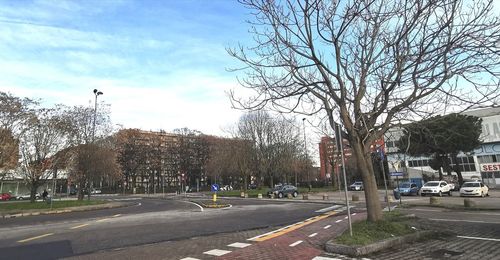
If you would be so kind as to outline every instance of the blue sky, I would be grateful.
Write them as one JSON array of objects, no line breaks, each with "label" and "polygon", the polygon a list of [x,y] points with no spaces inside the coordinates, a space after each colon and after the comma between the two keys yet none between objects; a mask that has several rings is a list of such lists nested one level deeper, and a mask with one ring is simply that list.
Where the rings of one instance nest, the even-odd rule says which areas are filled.
[{"label": "blue sky", "polygon": [[226,93],[229,89],[240,89],[234,73],[226,72],[227,68],[234,67],[239,64],[225,52],[225,48],[250,39],[245,21],[249,12],[234,0],[100,0],[70,1],[54,0],[40,1],[2,0],[0,4],[0,85],[2,89],[20,97],[41,98],[48,106],[55,103],[70,105],[93,105],[93,89],[97,88],[105,94],[98,98],[111,106],[113,123],[146,130],[171,129],[185,127],[199,130],[207,134],[223,135],[221,128],[236,123],[242,111],[233,110]]}]

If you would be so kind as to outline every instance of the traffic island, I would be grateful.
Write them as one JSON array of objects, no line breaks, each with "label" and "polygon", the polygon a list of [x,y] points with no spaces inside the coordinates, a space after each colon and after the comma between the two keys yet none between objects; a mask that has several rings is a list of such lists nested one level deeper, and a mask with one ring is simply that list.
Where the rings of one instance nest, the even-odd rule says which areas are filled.
[{"label": "traffic island", "polygon": [[363,256],[380,251],[390,248],[397,247],[402,245],[420,240],[426,238],[434,236],[439,232],[433,231],[426,230],[428,231],[418,231],[414,233],[398,237],[391,238],[376,242],[371,243],[366,245],[346,245],[337,243],[333,240],[328,241],[325,246],[327,252],[339,254],[352,256],[354,257]]},{"label": "traffic island", "polygon": [[230,204],[220,203],[204,203],[202,202],[198,204],[204,208],[226,208],[230,206]]},{"label": "traffic island", "polygon": [[367,255],[376,252],[389,248],[413,242],[428,237],[434,236],[439,232],[422,229],[418,219],[413,216],[406,216],[394,211],[392,212],[385,212],[383,220],[373,223],[365,221],[357,222],[353,224],[353,237],[346,231],[341,235],[329,241],[325,245],[326,252],[341,254],[355,257]]}]

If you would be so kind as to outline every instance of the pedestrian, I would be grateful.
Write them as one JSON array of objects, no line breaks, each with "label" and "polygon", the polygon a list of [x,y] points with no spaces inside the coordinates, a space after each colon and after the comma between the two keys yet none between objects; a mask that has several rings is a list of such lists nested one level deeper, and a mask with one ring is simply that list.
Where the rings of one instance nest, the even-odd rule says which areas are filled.
[{"label": "pedestrian", "polygon": [[48,195],[48,193],[46,189],[45,188],[42,194],[43,201],[45,201]]}]

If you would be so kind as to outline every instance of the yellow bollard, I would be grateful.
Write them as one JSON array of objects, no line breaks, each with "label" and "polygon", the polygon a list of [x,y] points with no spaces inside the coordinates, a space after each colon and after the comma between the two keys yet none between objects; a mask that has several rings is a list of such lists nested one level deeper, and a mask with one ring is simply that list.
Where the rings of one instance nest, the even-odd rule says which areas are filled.
[{"label": "yellow bollard", "polygon": [[217,198],[217,194],[213,194],[213,202],[216,202]]}]

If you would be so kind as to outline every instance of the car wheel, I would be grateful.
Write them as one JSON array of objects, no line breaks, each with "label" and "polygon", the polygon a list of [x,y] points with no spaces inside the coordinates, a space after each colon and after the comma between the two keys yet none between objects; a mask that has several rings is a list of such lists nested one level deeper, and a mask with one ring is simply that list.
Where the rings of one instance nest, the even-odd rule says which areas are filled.
[{"label": "car wheel", "polygon": [[452,192],[450,190],[448,193],[448,196],[452,196]]},{"label": "car wheel", "polygon": [[420,194],[422,195],[420,196],[425,197],[425,194],[423,193]]},{"label": "car wheel", "polygon": [[19,197],[19,200],[23,200],[23,197]]},{"label": "car wheel", "polygon": [[280,192],[278,195],[278,198],[283,198],[283,193]]},{"label": "car wheel", "polygon": [[297,195],[299,194],[295,191],[296,192],[293,192],[292,196],[295,197],[299,196]]},{"label": "car wheel", "polygon": [[438,196],[441,197],[442,197],[442,193],[443,192],[439,191]]}]

